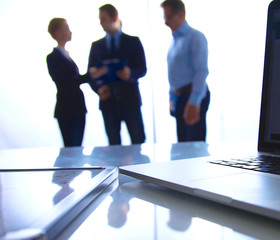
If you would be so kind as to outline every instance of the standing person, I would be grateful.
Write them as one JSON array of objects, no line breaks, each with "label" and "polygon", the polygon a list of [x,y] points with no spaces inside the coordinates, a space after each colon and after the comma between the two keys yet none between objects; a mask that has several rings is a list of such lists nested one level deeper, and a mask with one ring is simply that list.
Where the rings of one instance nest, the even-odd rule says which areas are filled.
[{"label": "standing person", "polygon": [[170,107],[171,115],[176,118],[177,130],[177,137],[179,142],[188,141],[205,141],[206,137],[206,112],[207,112],[210,100],[210,93],[206,81],[208,74],[208,50],[207,41],[204,35],[200,32],[190,27],[185,19],[185,4],[180,0],[167,0],[161,3],[164,14],[165,24],[171,29],[173,37],[173,41],[168,52],[167,60],[168,66],[168,75],[170,87]]},{"label": "standing person", "polygon": [[65,147],[76,146],[81,146],[82,143],[85,125],[85,115],[87,111],[85,104],[84,96],[79,86],[83,83],[88,82],[90,78],[89,74],[81,75],[79,74],[79,70],[74,61],[70,58],[69,53],[65,50],[65,46],[68,41],[71,41],[72,34],[65,18],[55,18],[50,21],[48,28],[48,31],[57,42],[58,46],[54,48],[52,53],[47,56],[47,64],[49,73],[56,85],[57,89],[57,99],[54,116],[58,121],[59,126],[63,139],[64,145]]},{"label": "standing person", "polygon": [[94,91],[99,95],[100,100],[99,107],[102,112],[105,128],[110,145],[117,145],[121,144],[121,135],[120,137],[121,121],[125,122],[129,133],[132,144],[142,144],[145,140],[145,136],[141,110],[142,103],[138,83],[138,79],[146,75],[146,61],[143,47],[138,37],[130,36],[122,32],[121,28],[122,24],[118,16],[118,12],[116,8],[110,4],[105,4],[99,8],[99,17],[101,26],[106,33],[105,37],[92,43],[89,58],[88,68],[93,67],[91,74],[94,78],[94,83],[90,85]]}]

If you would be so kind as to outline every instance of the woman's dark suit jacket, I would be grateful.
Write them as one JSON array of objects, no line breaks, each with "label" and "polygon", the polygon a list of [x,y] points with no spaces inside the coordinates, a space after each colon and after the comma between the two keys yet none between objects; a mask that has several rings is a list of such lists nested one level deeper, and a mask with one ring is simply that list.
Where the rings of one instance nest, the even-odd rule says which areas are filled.
[{"label": "woman's dark suit jacket", "polygon": [[84,96],[79,86],[83,83],[88,82],[90,78],[89,74],[81,75],[79,74],[79,70],[77,66],[71,59],[67,58],[61,50],[57,48],[54,48],[52,53],[47,56],[47,62],[49,73],[56,85],[57,89],[57,100],[54,114],[55,118],[65,119],[81,115],[84,115],[87,111],[85,104]]}]

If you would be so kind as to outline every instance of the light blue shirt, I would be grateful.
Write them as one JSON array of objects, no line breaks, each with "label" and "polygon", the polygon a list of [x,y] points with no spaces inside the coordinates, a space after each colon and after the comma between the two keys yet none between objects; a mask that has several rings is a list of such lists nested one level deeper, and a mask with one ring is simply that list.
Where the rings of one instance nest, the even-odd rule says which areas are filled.
[{"label": "light blue shirt", "polygon": [[192,84],[192,91],[188,103],[190,103],[199,106],[202,100],[206,96],[207,88],[206,79],[208,75],[208,47],[207,40],[204,35],[200,32],[190,27],[186,21],[173,35],[173,40],[169,49],[167,58],[168,68],[168,75],[170,87],[170,91],[177,90],[189,84]]},{"label": "light blue shirt", "polygon": [[120,43],[120,38],[122,34],[122,30],[119,31],[113,35],[109,35],[107,32],[105,36],[106,42],[107,50],[110,51],[111,45],[110,47],[111,43],[111,38],[114,38],[115,42],[116,49],[119,49]]}]

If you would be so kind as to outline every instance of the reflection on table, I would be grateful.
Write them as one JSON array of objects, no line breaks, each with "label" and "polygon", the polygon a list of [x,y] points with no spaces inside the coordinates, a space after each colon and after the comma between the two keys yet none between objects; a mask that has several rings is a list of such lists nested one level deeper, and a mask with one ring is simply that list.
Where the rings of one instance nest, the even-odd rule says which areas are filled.
[{"label": "reflection on table", "polygon": [[[279,222],[201,199],[146,183],[123,175],[119,175],[119,185],[115,190],[89,205],[85,211],[62,232],[59,239],[149,239],[155,240],[168,239],[266,239],[280,239]],[[58,202],[74,190],[72,184],[68,184],[81,176],[82,170],[94,166],[112,166],[117,167],[126,165],[165,161],[171,161],[204,156],[229,155],[236,150],[236,146],[223,144],[211,145],[199,142],[192,143],[164,144],[148,144],[125,146],[93,147],[68,148],[58,149],[29,149],[7,150],[0,151],[0,169],[68,169],[64,172],[49,173],[48,178],[52,183],[54,189],[50,199],[50,205]],[[241,153],[250,153],[256,151],[256,143],[251,144],[251,148],[242,149],[243,143],[238,144]],[[0,178],[0,185],[2,190],[6,180]],[[4,201],[0,196],[1,207]],[[76,169],[75,173],[71,173],[71,169]],[[1,222],[2,227],[6,227],[5,223]],[[2,216],[6,213],[1,211]]]}]

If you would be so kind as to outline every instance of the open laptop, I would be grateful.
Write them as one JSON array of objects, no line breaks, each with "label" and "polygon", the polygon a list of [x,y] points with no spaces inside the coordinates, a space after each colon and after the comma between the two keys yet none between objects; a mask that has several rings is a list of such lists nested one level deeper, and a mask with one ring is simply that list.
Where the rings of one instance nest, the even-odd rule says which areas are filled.
[{"label": "open laptop", "polygon": [[248,157],[240,159],[227,159],[217,160],[209,158],[202,158],[188,159],[168,162],[154,163],[120,167],[120,173],[127,175],[155,184],[211,200],[234,207],[272,218],[280,220],[280,174],[280,142],[280,0],[274,0],[269,4],[268,13],[266,43],[264,69],[260,122],[259,130],[258,149],[259,155],[253,158]]}]

